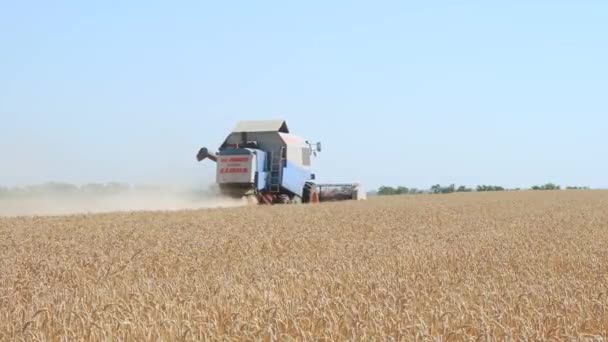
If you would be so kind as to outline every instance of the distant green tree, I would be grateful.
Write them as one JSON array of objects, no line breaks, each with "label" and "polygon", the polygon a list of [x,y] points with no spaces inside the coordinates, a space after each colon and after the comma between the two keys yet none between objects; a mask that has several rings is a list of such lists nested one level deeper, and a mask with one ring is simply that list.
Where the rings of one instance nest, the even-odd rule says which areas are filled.
[{"label": "distant green tree", "polygon": [[386,186],[381,186],[378,190],[378,195],[394,195],[396,194],[396,190],[392,187]]},{"label": "distant green tree", "polygon": [[455,184],[452,184],[448,186],[445,191],[447,191],[444,193],[451,193],[455,192],[456,189]]},{"label": "distant green tree", "polygon": [[547,183],[545,184],[540,186],[536,185],[531,188],[533,190],[559,190],[561,189],[560,186],[553,183]]},{"label": "distant green tree", "polygon": [[476,191],[480,192],[495,191],[503,191],[505,190],[504,187],[500,186],[486,185],[479,185],[476,187]]},{"label": "distant green tree", "polygon": [[434,184],[436,185],[431,186],[431,192],[435,194],[446,194],[456,192],[457,189],[456,188],[455,184],[451,184],[448,186],[443,186],[439,184]]},{"label": "distant green tree", "polygon": [[400,195],[413,194],[417,194],[424,193],[416,188],[410,188],[402,186],[395,187],[387,186],[380,186],[377,191],[377,195]]},{"label": "distant green tree", "polygon": [[396,190],[396,194],[403,195],[403,194],[407,194],[409,193],[409,189],[407,187],[399,186],[398,186]]},{"label": "distant green tree", "polygon": [[456,191],[457,192],[470,192],[473,190],[470,188],[465,187],[467,186],[462,185],[461,186],[460,185]]}]

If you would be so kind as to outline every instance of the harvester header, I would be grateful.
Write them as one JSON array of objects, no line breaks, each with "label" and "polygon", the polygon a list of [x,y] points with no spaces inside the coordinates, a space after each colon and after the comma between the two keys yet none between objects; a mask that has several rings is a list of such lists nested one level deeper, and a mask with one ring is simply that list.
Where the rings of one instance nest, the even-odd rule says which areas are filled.
[{"label": "harvester header", "polygon": [[321,190],[325,188],[336,188],[330,185],[315,184],[315,175],[312,171],[312,157],[321,151],[321,143],[313,144],[290,132],[285,120],[261,120],[257,121],[240,121],[228,135],[215,153],[210,152],[206,147],[200,149],[196,157],[199,162],[206,159],[216,162],[216,182],[222,194],[237,198],[246,197],[262,204],[289,203],[306,203],[323,201],[352,199],[356,200],[365,198],[365,194],[358,184],[340,184],[339,196],[323,195]]}]

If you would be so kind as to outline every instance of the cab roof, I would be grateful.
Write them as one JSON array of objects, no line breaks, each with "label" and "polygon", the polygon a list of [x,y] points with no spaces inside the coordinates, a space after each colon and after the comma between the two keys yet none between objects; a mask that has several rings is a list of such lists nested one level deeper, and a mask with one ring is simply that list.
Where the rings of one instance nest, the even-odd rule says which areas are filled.
[{"label": "cab roof", "polygon": [[242,121],[238,122],[232,132],[234,133],[249,132],[272,132],[289,133],[289,130],[286,124],[286,120],[252,120],[250,121]]}]

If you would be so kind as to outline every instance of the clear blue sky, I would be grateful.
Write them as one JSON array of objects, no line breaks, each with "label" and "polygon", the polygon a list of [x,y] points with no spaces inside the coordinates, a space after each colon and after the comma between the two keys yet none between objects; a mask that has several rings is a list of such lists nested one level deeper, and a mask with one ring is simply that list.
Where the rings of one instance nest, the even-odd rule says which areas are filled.
[{"label": "clear blue sky", "polygon": [[213,182],[213,164],[196,162],[194,156],[201,145],[216,147],[239,119],[286,118],[293,132],[324,143],[324,150],[315,163],[321,181],[361,181],[370,188],[384,184],[426,187],[436,183],[489,184],[524,187],[543,182],[608,188],[607,132],[608,128],[608,1],[436,1],[303,1],[298,3],[282,1],[163,2],[145,1],[3,1],[0,6],[0,184],[9,186],[54,181],[78,183],[116,181],[128,182],[197,184]]}]

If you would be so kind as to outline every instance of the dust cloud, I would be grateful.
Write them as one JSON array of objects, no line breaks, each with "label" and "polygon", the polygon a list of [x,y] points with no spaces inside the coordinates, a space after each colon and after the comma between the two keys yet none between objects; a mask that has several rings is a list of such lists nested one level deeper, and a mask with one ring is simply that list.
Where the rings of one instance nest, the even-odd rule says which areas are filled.
[{"label": "dust cloud", "polygon": [[71,186],[58,188],[59,187],[40,186],[24,189],[0,189],[0,216],[45,216],[98,213],[144,211],[171,211],[191,209],[233,207],[248,205],[246,200],[234,199],[222,196],[214,192],[205,192],[171,188],[142,188],[124,187],[108,191],[107,186],[96,189],[79,188]]}]

